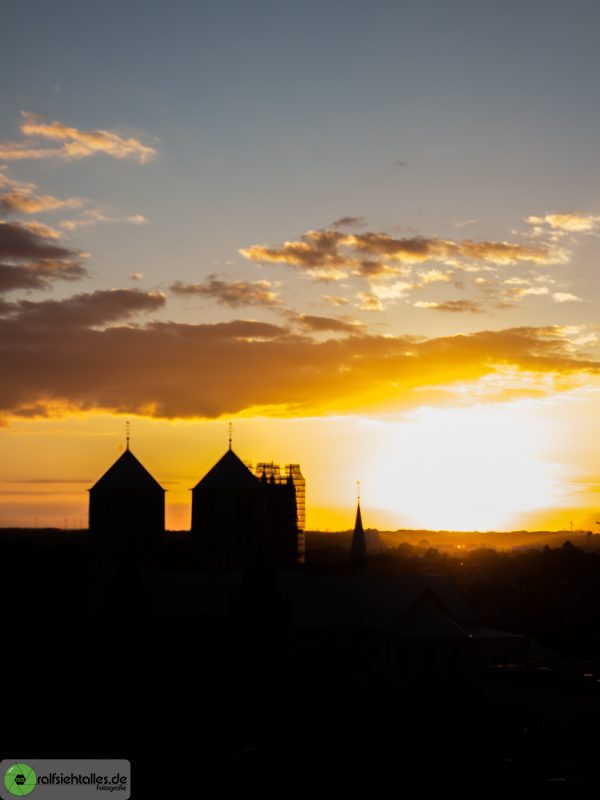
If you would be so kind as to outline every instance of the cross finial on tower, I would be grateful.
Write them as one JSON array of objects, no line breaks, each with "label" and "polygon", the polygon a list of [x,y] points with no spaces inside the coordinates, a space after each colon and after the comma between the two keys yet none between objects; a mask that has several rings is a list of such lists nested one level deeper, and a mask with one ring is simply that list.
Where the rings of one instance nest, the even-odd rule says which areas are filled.
[{"label": "cross finial on tower", "polygon": [[232,433],[233,427],[232,422],[229,422],[228,425],[229,435],[228,439],[229,449],[231,452],[232,448]]},{"label": "cross finial on tower", "polygon": [[130,423],[127,419],[126,424],[126,450],[129,451],[130,447]]}]

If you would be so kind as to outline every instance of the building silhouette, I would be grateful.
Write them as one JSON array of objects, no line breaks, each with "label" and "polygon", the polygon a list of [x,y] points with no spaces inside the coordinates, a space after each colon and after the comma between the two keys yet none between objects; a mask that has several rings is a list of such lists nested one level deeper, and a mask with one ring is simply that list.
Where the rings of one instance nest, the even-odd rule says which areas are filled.
[{"label": "building silhouette", "polygon": [[122,550],[138,550],[157,544],[163,538],[165,526],[165,491],[133,454],[127,442],[127,448],[117,460],[89,491],[89,532],[97,539],[98,543],[111,549]]},{"label": "building silhouette", "polygon": [[294,567],[303,557],[302,536],[299,524],[297,493],[301,494],[302,504],[304,500],[304,482],[297,464],[293,473],[290,465],[287,475],[282,476],[279,466],[265,462],[259,465],[256,475],[245,465],[230,446],[225,454],[192,490],[192,512],[191,533],[206,565],[218,568],[234,569],[260,565],[282,569]]},{"label": "building silhouette", "polygon": [[[207,653],[211,651],[235,672],[243,660],[255,681],[272,678],[315,687],[392,685],[427,677],[472,674],[486,664],[526,662],[529,638],[482,626],[451,583],[439,577],[367,574],[369,550],[359,497],[347,571],[326,574],[298,569],[304,520],[304,481],[298,464],[281,468],[271,462],[259,462],[254,473],[230,447],[192,490],[191,559],[194,570],[169,569],[169,545],[159,552],[167,568],[145,570],[143,585],[163,618],[176,619],[187,613],[201,614],[202,639]],[[135,554],[162,540],[164,531],[164,490],[137,459],[128,448],[90,490],[90,530],[96,540],[115,552]],[[140,600],[142,593],[135,571],[124,575],[115,602],[120,614]],[[127,559],[127,563],[142,571],[143,559]]]},{"label": "building silhouette", "polygon": [[[223,456],[192,490],[192,509],[191,532],[202,566],[220,569],[241,569],[257,566],[281,569],[292,568],[304,561],[304,532],[305,482],[298,464],[289,464],[283,469],[271,462],[260,462],[254,474],[233,450],[230,442],[229,448]],[[143,548],[158,542],[163,537],[165,513],[164,490],[130,450],[128,433],[126,450],[89,491],[89,530],[98,542],[114,550]]]},{"label": "building silhouette", "polygon": [[[299,564],[305,563],[305,507],[306,483],[299,464],[287,464],[282,473],[281,466],[272,462],[259,462],[256,466],[254,475],[262,479],[268,479],[270,484],[293,486],[295,494],[297,539],[297,560]],[[288,494],[285,503],[290,503],[291,499]]]},{"label": "building silhouette", "polygon": [[367,552],[365,532],[363,528],[361,511],[359,498],[357,502],[357,506],[355,524],[351,544],[350,559],[351,571],[356,574],[365,574],[367,566]]}]

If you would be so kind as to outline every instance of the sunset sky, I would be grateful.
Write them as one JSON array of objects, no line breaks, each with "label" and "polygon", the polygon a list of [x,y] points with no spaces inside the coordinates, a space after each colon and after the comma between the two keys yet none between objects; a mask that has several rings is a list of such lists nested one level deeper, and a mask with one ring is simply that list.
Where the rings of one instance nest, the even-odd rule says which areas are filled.
[{"label": "sunset sky", "polygon": [[307,523],[310,528],[349,528],[359,479],[366,526],[445,529],[592,528],[600,515],[600,49],[600,6],[593,0],[478,0],[243,2],[3,0],[0,43],[0,526],[87,524],[87,490],[123,450],[126,418],[132,421],[132,450],[167,490],[167,526],[189,527],[190,489],[227,448],[227,422],[234,421],[234,449],[246,461],[300,462],[307,481]]}]

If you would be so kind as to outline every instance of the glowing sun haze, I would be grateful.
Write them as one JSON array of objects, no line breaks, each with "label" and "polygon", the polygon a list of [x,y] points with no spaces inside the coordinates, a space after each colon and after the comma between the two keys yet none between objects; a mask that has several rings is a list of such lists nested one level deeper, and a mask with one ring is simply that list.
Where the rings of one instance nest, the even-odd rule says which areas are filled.
[{"label": "glowing sun haze", "polygon": [[599,513],[600,356],[598,341],[600,222],[597,80],[600,61],[596,40],[600,10],[592,3],[430,1],[418,4],[338,2],[193,4],[184,2],[78,4],[65,0],[49,3],[6,2],[0,39],[0,446],[0,525],[77,525],[86,521],[87,489],[116,458],[124,442],[124,419],[131,419],[135,452],[167,490],[167,526],[189,526],[189,490],[220,456],[227,445],[227,421],[234,419],[234,448],[245,461],[299,462],[307,479],[308,527],[348,528],[360,478],[366,525],[387,528],[473,529],[592,526]]}]

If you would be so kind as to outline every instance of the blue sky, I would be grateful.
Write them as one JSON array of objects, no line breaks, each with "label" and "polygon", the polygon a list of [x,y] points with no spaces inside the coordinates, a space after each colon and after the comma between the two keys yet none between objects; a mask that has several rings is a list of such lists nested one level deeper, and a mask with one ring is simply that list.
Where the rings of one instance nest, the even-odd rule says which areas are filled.
[{"label": "blue sky", "polygon": [[0,138],[16,139],[22,109],[84,129],[118,129],[157,145],[158,157],[145,167],[101,158],[67,165],[19,162],[12,172],[58,195],[78,194],[124,215],[142,213],[149,222],[147,229],[112,226],[109,248],[105,230],[85,230],[75,240],[91,252],[98,285],[112,286],[142,263],[150,285],[158,286],[166,275],[188,281],[234,263],[234,274],[250,274],[250,267],[236,252],[256,242],[276,243],[325,226],[344,215],[365,216],[373,229],[417,232],[422,235],[457,235],[453,223],[475,218],[468,235],[505,240],[527,215],[565,209],[597,210],[598,57],[596,35],[600,11],[593,2],[461,2],[365,3],[346,2],[128,3],[27,2],[4,3]]}]

